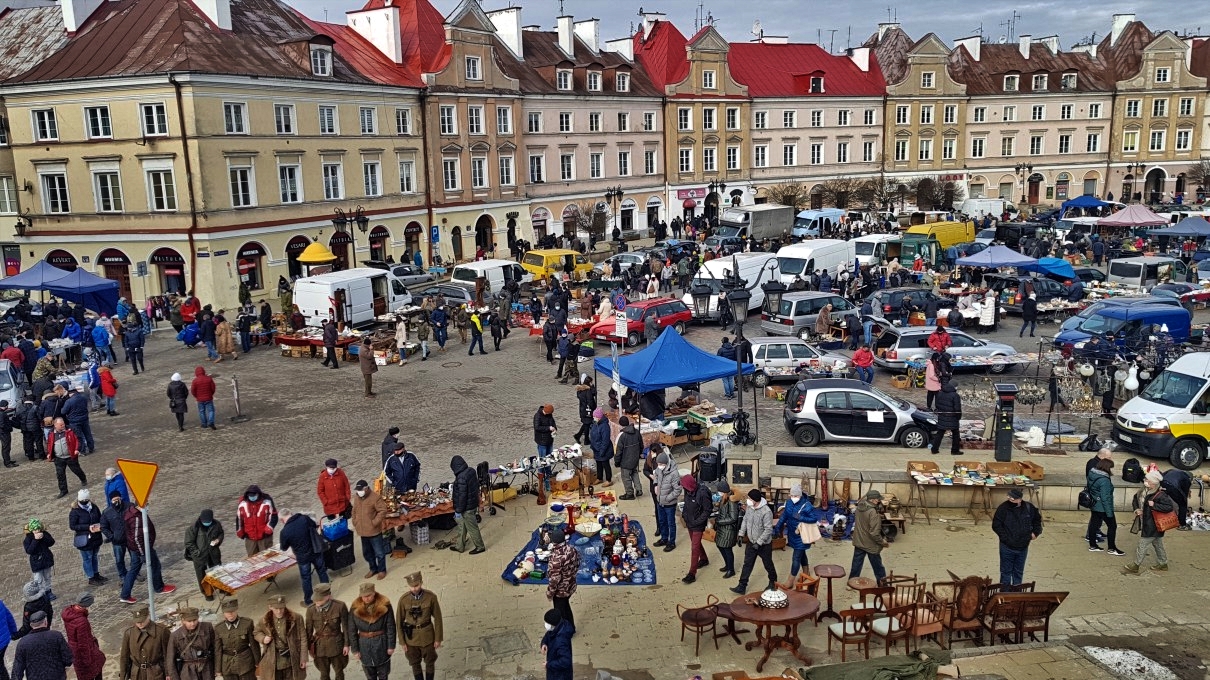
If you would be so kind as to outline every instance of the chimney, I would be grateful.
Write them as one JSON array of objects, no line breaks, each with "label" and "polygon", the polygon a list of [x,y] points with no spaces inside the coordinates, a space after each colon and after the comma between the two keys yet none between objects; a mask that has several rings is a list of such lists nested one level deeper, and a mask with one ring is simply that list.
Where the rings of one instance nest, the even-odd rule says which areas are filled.
[{"label": "chimney", "polygon": [[646,12],[642,14],[643,22],[643,40],[645,41],[649,39],[651,31],[653,30],[657,22],[666,20],[666,15],[659,12]]},{"label": "chimney", "polygon": [[574,22],[574,32],[590,49],[595,54],[599,52],[599,20],[595,18],[587,20]]},{"label": "chimney", "polygon": [[1059,37],[1056,35],[1052,35],[1037,40],[1036,43],[1044,45],[1051,51],[1052,55],[1057,55],[1060,51],[1060,46]]},{"label": "chimney", "polygon": [[505,43],[518,59],[524,60],[522,38],[521,7],[511,7],[485,13],[491,20],[500,39]]},{"label": "chimney", "polygon": [[883,22],[878,24],[878,39],[881,40],[888,31],[898,29],[901,25],[897,22]]},{"label": "chimney", "polygon": [[574,55],[574,41],[573,16],[560,16],[557,19],[558,43],[563,52],[569,56]]},{"label": "chimney", "polygon": [[[399,7],[393,4],[385,4],[381,8],[355,11],[347,13],[347,25],[373,45],[382,54],[397,64],[402,64],[405,59],[403,44],[399,28]],[[196,0],[200,6],[204,7],[205,3],[219,1],[224,3],[228,0]]]},{"label": "chimney", "polygon": [[1024,59],[1030,59],[1030,50],[1032,39],[1032,35],[1021,35],[1019,38],[1019,50]]},{"label": "chimney", "polygon": [[1112,18],[1111,38],[1110,43],[1111,46],[1115,45],[1122,32],[1127,28],[1129,24],[1135,21],[1136,15],[1132,13],[1124,13],[1122,14],[1114,14]]},{"label": "chimney", "polygon": [[967,51],[971,56],[975,62],[979,62],[981,55],[981,51],[982,37],[977,35],[955,40],[954,45],[955,49],[961,47],[965,47]]},{"label": "chimney", "polygon": [[526,25],[522,27],[522,32],[536,32],[541,31],[541,25],[530,24],[532,25]]},{"label": "chimney", "polygon": [[863,72],[869,73],[870,63],[870,48],[866,47],[859,47],[855,48],[851,48],[847,50],[848,56],[857,66]]},{"label": "chimney", "polygon": [[[102,3],[102,0],[61,0],[65,28],[69,33],[77,31],[80,27]],[[229,14],[225,26],[219,25],[227,29],[231,28]],[[204,7],[204,4],[198,6]]]},{"label": "chimney", "polygon": [[1069,52],[1078,53],[1083,53],[1089,55],[1090,58],[1096,58],[1097,48],[1097,44],[1089,44],[1072,46]]},{"label": "chimney", "polygon": [[633,41],[631,37],[609,40],[604,43],[606,51],[613,52],[618,54],[630,62],[634,62]]}]

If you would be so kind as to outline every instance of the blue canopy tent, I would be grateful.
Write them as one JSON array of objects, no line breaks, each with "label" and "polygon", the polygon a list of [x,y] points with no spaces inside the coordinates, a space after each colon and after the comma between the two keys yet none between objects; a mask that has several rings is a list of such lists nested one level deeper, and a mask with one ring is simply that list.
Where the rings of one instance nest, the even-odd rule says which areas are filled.
[{"label": "blue canopy tent", "polygon": [[[736,368],[735,362],[704,351],[689,343],[674,330],[666,328],[657,339],[646,348],[634,354],[618,357],[618,367],[621,384],[640,393],[695,383],[712,381],[735,374]],[[594,360],[594,370],[612,376],[613,366],[611,358],[598,358]],[[751,374],[755,370],[753,364],[742,364],[742,374]]]},{"label": "blue canopy tent", "polygon": [[955,262],[959,265],[989,268],[1012,267],[1020,267],[1038,262],[1033,258],[1023,255],[1004,246],[995,245],[988,248],[974,255],[960,258]]},{"label": "blue canopy tent", "polygon": [[1167,227],[1148,229],[1147,234],[1152,235],[1187,238],[1188,237],[1203,237],[1210,236],[1210,222],[1201,217],[1192,217],[1185,219],[1173,226]]},{"label": "blue canopy tent", "polygon": [[1061,206],[1061,214],[1066,212],[1070,208],[1078,208],[1082,209],[1095,208],[1103,208],[1111,205],[1110,203],[1103,201],[1091,195],[1086,194],[1066,201]]},{"label": "blue canopy tent", "polygon": [[43,260],[39,260],[28,269],[10,277],[0,280],[0,289],[9,290],[45,290],[48,283],[66,277],[70,273],[52,265]]},{"label": "blue canopy tent", "polygon": [[1017,266],[1019,270],[1024,271],[1036,272],[1047,275],[1073,280],[1075,279],[1075,274],[1073,266],[1067,261],[1059,258],[1046,257],[1038,259],[1035,263]]},{"label": "blue canopy tent", "polygon": [[119,295],[119,282],[99,277],[80,268],[61,277],[53,280],[43,285],[42,288],[65,299],[82,304],[88,309],[101,313],[111,315],[115,314]]}]

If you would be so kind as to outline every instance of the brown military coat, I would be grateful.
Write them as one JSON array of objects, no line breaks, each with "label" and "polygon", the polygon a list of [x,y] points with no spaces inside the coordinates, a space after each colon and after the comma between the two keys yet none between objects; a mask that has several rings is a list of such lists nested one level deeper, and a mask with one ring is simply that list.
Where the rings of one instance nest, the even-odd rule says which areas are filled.
[{"label": "brown military coat", "polygon": [[310,652],[314,657],[341,657],[346,646],[348,609],[347,604],[331,598],[323,611],[315,603],[307,609],[305,617],[305,630]]},{"label": "brown military coat", "polygon": [[170,634],[170,657],[173,661],[169,668],[171,680],[215,680],[215,632],[213,626],[206,622],[200,622],[194,631],[187,630],[183,625]]},{"label": "brown military coat", "polygon": [[119,656],[120,680],[165,680],[169,673],[169,669],[172,659],[169,653],[170,630],[161,624],[151,621],[143,630],[133,625],[124,632]]},{"label": "brown military coat", "polygon": [[303,620],[292,611],[286,609],[286,633],[283,640],[276,635],[271,609],[257,624],[254,634],[258,641],[263,641],[265,636],[273,636],[273,641],[264,647],[263,654],[258,665],[257,676],[263,680],[271,680],[276,677],[276,661],[282,651],[288,650],[294,680],[305,680],[306,676],[307,646]]},{"label": "brown military coat", "polygon": [[240,617],[231,625],[224,619],[214,625],[217,666],[218,672],[225,676],[240,676],[254,673],[261,658],[261,646],[254,636],[254,626],[252,620],[246,617]]},{"label": "brown military coat", "polygon": [[[431,645],[435,642],[443,642],[442,614],[436,595],[430,591],[422,590],[420,599],[416,600],[409,591],[400,597],[397,606],[397,615],[399,623],[399,640],[406,646],[424,646]],[[406,634],[407,626],[413,626],[411,637]]]}]

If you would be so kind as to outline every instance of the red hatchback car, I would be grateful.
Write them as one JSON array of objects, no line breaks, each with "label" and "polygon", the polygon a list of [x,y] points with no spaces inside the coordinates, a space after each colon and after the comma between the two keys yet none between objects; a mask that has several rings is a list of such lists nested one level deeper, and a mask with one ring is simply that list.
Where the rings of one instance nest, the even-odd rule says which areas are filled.
[{"label": "red hatchback car", "polygon": [[595,324],[589,332],[594,340],[617,343],[632,347],[639,345],[643,341],[645,321],[648,315],[654,314],[661,327],[674,327],[678,333],[683,335],[692,317],[691,310],[680,300],[669,298],[655,298],[628,303],[623,311],[627,320],[627,331],[625,339],[616,334],[616,320],[611,318]]}]

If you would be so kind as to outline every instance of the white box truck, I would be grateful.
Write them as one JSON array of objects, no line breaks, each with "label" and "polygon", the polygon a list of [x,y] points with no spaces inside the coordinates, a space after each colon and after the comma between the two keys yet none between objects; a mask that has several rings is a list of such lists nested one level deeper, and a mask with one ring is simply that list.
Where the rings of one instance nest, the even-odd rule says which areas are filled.
[{"label": "white box truck", "polygon": [[719,225],[715,232],[717,236],[729,237],[754,238],[758,240],[778,238],[792,227],[794,216],[793,207],[776,204],[760,204],[748,206],[724,208],[720,214]]},{"label": "white box truck", "polygon": [[293,302],[297,305],[308,326],[319,327],[324,319],[331,319],[349,326],[358,327],[372,324],[378,315],[385,314],[411,303],[411,294],[403,282],[384,270],[371,268],[356,268],[347,270],[322,274],[295,280]]}]

